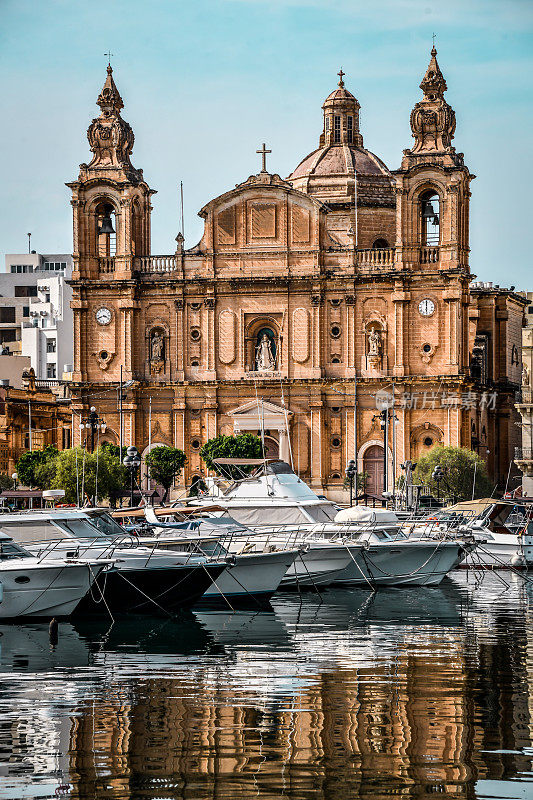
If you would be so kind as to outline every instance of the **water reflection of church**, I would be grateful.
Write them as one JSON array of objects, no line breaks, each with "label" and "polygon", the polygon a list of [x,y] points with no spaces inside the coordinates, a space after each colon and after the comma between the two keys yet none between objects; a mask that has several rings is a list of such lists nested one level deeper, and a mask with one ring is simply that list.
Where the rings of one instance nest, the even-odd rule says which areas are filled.
[{"label": "water reflection of church", "polygon": [[[520,382],[520,329],[524,300],[513,292],[486,285],[470,286],[468,222],[471,174],[452,145],[456,116],[444,98],[446,84],[433,53],[421,85],[423,97],[410,114],[414,142],[394,172],[362,144],[358,100],[345,88],[342,70],[338,86],[323,103],[323,126],[318,148],[306,156],[286,180],[267,171],[264,145],[262,170],[208,203],[199,212],[206,226],[200,243],[186,249],[180,233],[171,255],[150,254],[151,188],[130,160],[134,139],[130,126],[120,117],[123,104],[110,69],[98,101],[101,111],[87,130],[93,158],[71,184],[74,221],[73,278],[75,329],[74,407],[84,414],[94,404],[107,423],[106,439],[119,440],[116,393],[121,367],[128,387],[123,405],[125,440],[145,452],[149,443],[180,446],[187,453],[186,481],[201,469],[200,446],[211,436],[243,429],[243,409],[251,432],[262,427],[262,400],[269,403],[268,440],[271,455],[289,459],[315,489],[340,493],[346,464],[357,448],[359,467],[370,475],[369,490],[379,490],[383,482],[383,441],[374,401],[376,391],[395,382],[398,399],[396,437],[397,465],[438,443],[476,446],[495,477],[505,476],[520,431],[514,424],[514,392]],[[498,390],[494,409],[480,403],[483,391]],[[357,442],[354,427],[354,372],[358,375]],[[152,428],[149,436],[150,396]]]},{"label": "water reflection of church", "polygon": [[[431,622],[431,614],[447,613],[433,609],[425,626],[419,618],[409,627],[374,620],[347,649],[344,633],[331,631],[327,652],[318,653],[309,631],[322,621],[310,618],[312,625],[299,635],[302,659],[314,664],[330,662],[315,672],[298,673],[296,684],[286,691],[288,654],[277,645],[276,655],[250,661],[246,640],[246,624],[235,622],[234,638],[228,635],[231,657],[211,666],[207,664],[187,670],[178,677],[146,673],[136,684],[110,680],[105,694],[78,707],[72,723],[70,778],[75,798],[95,796],[110,799],[132,796],[195,798],[261,797],[271,799],[282,797],[332,800],[347,797],[387,800],[391,797],[430,798],[434,795],[474,799],[477,780],[511,778],[531,769],[530,746],[533,734],[533,714],[526,699],[533,675],[527,652],[525,617],[517,626],[518,637],[508,637],[504,617],[497,617],[489,627],[486,614],[480,618],[479,631],[448,625],[439,630]],[[261,616],[254,616],[255,646],[270,637],[261,631]],[[329,613],[342,614],[342,608],[333,604]],[[397,617],[389,605],[389,620]]]}]

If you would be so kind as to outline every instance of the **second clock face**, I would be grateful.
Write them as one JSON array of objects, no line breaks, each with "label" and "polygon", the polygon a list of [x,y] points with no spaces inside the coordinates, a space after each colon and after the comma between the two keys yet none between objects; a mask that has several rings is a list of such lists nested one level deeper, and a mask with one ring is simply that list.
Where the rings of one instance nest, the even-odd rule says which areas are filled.
[{"label": "second clock face", "polygon": [[418,309],[422,316],[430,316],[434,313],[435,307],[434,302],[430,299],[424,299],[419,302]]},{"label": "second clock face", "polygon": [[96,312],[96,318],[97,322],[101,325],[107,325],[111,321],[112,315],[110,309],[106,307],[100,307]]}]

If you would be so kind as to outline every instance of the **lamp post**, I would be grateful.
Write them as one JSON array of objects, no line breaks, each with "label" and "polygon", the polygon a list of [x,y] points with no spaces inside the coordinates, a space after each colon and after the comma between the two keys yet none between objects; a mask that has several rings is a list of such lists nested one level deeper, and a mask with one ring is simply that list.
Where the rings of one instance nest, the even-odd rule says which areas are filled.
[{"label": "lamp post", "polygon": [[18,483],[18,474],[15,472],[11,475],[13,482],[13,488],[16,492],[17,489]]},{"label": "lamp post", "polygon": [[95,435],[97,431],[105,432],[107,426],[104,420],[99,417],[95,407],[91,406],[89,416],[84,419],[80,423],[80,431],[84,429],[89,430],[91,435],[90,442],[91,442],[90,453],[94,452],[95,439]]},{"label": "lamp post", "polygon": [[133,508],[134,482],[135,474],[141,463],[140,454],[135,446],[131,446],[126,449],[126,454],[123,459],[123,465],[130,471],[130,508]]},{"label": "lamp post", "polygon": [[437,487],[437,501],[440,506],[440,484],[443,479],[445,474],[443,469],[440,465],[436,465],[432,473],[432,480],[436,481]]},{"label": "lamp post", "polygon": [[[356,463],[354,459],[351,459],[348,463],[346,468],[345,473],[349,481],[350,491],[350,507],[354,506],[353,505],[353,496],[354,480],[356,477]],[[357,493],[357,487],[356,490]]]}]

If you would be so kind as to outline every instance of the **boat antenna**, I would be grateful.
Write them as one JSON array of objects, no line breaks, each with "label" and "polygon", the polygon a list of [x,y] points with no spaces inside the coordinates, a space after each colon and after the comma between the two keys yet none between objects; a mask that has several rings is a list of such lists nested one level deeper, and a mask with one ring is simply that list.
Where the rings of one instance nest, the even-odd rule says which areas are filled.
[{"label": "boat antenna", "polygon": [[507,493],[508,489],[508,485],[510,478],[510,474],[513,462],[514,461],[510,461],[509,466],[506,483],[504,496],[504,498]]},{"label": "boat antenna", "polygon": [[475,498],[476,477],[477,475],[477,459],[474,463],[473,488],[472,486],[472,502]]},{"label": "boat antenna", "polygon": [[183,185],[183,181],[180,181],[180,208],[181,228],[181,232],[184,237],[184,208]]}]

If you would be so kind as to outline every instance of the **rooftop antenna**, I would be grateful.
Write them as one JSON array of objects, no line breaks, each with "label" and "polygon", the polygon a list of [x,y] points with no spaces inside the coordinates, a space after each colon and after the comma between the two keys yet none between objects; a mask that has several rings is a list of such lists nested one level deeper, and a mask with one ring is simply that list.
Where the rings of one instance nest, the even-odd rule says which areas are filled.
[{"label": "rooftop antenna", "polygon": [[31,254],[31,232],[29,232],[28,234],[27,232],[28,240],[28,253]]},{"label": "rooftop antenna", "polygon": [[109,68],[111,66],[110,62],[110,58],[114,55],[110,50],[104,54],[108,60],[108,64]]}]

